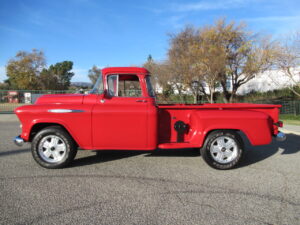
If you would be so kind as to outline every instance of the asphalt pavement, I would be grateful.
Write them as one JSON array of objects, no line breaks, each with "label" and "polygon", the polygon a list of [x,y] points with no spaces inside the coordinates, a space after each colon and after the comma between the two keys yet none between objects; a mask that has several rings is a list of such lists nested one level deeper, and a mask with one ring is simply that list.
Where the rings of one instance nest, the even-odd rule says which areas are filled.
[{"label": "asphalt pavement", "polygon": [[13,137],[19,134],[20,130],[14,115],[6,116],[0,114],[0,224],[139,224],[170,224],[174,225],[197,224],[300,224],[300,136],[292,132],[288,134],[286,142],[279,142],[273,141],[271,145],[253,147],[248,144],[242,164],[236,169],[221,171],[208,167],[196,150],[158,150],[153,152],[131,151],[79,151],[75,160],[71,167],[65,169],[49,170],[41,167],[32,159],[29,143],[19,148],[12,143]]}]

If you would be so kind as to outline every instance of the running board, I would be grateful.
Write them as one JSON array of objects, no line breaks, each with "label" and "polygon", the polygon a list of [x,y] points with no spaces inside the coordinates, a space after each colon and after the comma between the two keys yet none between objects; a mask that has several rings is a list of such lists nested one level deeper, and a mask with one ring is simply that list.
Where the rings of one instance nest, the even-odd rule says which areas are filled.
[{"label": "running board", "polygon": [[189,148],[199,148],[199,146],[197,146],[188,142],[183,142],[179,143],[175,142],[176,143],[162,143],[158,145],[158,148],[163,149],[174,149]]}]

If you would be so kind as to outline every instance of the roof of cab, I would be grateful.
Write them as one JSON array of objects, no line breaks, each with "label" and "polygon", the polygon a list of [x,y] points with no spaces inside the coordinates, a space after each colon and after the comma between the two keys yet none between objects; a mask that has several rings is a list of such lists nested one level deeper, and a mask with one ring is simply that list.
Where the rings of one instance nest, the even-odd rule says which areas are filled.
[{"label": "roof of cab", "polygon": [[118,73],[138,73],[147,74],[150,72],[144,68],[138,67],[108,67],[103,69],[102,68],[102,72],[105,76],[105,74]]}]

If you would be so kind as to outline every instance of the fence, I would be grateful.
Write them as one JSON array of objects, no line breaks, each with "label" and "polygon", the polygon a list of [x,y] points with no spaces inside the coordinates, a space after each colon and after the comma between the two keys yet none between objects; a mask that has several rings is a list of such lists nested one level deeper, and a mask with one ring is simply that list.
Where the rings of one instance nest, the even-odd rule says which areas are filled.
[{"label": "fence", "polygon": [[255,103],[262,104],[275,104],[282,105],[282,107],[280,109],[280,113],[283,114],[300,115],[300,100],[289,101],[275,100],[262,100],[258,101],[255,101]]},{"label": "fence", "polygon": [[0,113],[13,113],[14,109],[18,107],[19,106],[29,104],[33,104],[39,96],[46,94],[59,94],[70,93],[74,93],[75,91],[66,90],[62,91],[52,90],[0,90]]},{"label": "fence", "polygon": [[[76,93],[76,90],[66,90],[62,91],[52,90],[18,90],[14,91],[10,90],[0,90],[0,113],[13,113],[14,109],[19,106],[26,104],[33,104],[40,95],[47,94],[57,94],[72,93]],[[300,115],[300,100],[292,101],[267,100],[260,100],[252,103],[263,104],[278,104],[283,106],[280,110],[282,115],[283,114]],[[163,104],[172,103],[191,103],[195,102],[193,96],[185,96],[183,97],[175,95],[166,99],[159,96],[158,103],[165,103]],[[198,103],[202,103],[200,100]]]}]

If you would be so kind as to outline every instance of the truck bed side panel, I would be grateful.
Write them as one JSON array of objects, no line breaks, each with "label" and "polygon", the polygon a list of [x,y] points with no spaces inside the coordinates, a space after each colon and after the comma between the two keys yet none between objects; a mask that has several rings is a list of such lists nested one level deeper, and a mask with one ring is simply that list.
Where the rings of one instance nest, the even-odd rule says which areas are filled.
[{"label": "truck bed side panel", "polygon": [[221,109],[171,109],[161,108],[159,112],[159,143],[175,143],[176,141],[177,133],[174,128],[174,125],[176,121],[180,120],[188,124],[188,128],[184,136],[184,142],[190,143],[193,146],[202,146],[206,136],[210,131],[222,129],[240,130],[245,133],[252,145],[260,145],[269,144],[272,139],[272,129],[269,127],[272,120],[268,114],[251,110],[247,110]]}]

